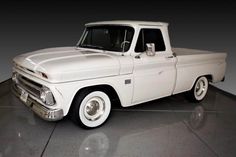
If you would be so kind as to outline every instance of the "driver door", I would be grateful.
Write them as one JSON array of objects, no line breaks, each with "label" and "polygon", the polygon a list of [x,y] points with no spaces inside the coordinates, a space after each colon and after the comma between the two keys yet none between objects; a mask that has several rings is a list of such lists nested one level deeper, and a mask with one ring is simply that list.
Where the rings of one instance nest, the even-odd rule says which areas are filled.
[{"label": "driver door", "polygon": [[[140,57],[134,57],[134,87],[132,103],[133,104],[139,103],[159,98],[171,95],[174,88],[175,81],[176,75],[176,58],[169,54],[173,53],[166,51],[165,43],[163,38],[161,29],[155,28],[145,28],[140,30],[139,35],[135,49],[136,52],[141,52]],[[155,56],[149,56],[145,53],[146,47],[145,47],[147,43],[155,43],[155,52],[156,50]]]}]

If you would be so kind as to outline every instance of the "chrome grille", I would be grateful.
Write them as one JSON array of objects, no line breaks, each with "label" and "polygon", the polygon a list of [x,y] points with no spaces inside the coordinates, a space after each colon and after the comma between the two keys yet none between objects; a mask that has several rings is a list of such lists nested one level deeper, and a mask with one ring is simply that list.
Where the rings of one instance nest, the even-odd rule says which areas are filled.
[{"label": "chrome grille", "polygon": [[42,87],[43,86],[39,84],[21,75],[18,75],[17,77],[18,83],[16,84],[31,94],[38,98],[40,97],[40,91]]}]

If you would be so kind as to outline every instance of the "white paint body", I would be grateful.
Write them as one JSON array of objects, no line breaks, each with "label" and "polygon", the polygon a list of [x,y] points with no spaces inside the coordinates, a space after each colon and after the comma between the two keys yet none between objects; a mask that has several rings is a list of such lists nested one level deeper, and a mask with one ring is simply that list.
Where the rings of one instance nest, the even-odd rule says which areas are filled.
[{"label": "white paint body", "polygon": [[[14,62],[18,66],[14,66],[13,70],[30,79],[49,88],[52,92],[56,101],[55,105],[46,107],[53,109],[63,109],[64,116],[67,115],[73,99],[76,93],[82,88],[97,85],[109,85],[114,88],[118,95],[122,106],[126,107],[138,104],[144,102],[164,97],[190,90],[198,77],[205,75],[211,75],[213,83],[221,81],[224,78],[226,66],[226,53],[217,53],[206,51],[178,48],[171,48],[169,38],[167,27],[167,23],[153,22],[129,21],[109,21],[105,22],[91,23],[86,25],[103,25],[107,24],[114,25],[127,25],[133,27],[135,31],[133,39],[129,50],[124,53],[74,47],[63,47],[44,49],[20,55],[14,58]],[[156,56],[148,56],[144,53],[140,54],[134,52],[135,47],[139,32],[141,28],[156,28],[160,29],[163,35],[166,48],[164,52],[156,52]],[[48,74],[48,79],[41,77],[38,72],[42,72]],[[131,84],[124,84],[127,79],[131,80]],[[136,55],[140,55],[140,59],[135,58]],[[176,57],[171,57],[175,53]]]}]

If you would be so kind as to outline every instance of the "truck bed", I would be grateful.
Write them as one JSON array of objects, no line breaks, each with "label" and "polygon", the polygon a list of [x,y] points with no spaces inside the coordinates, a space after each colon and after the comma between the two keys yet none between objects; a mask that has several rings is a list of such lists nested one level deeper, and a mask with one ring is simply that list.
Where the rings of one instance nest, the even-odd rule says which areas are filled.
[{"label": "truck bed", "polygon": [[192,55],[203,54],[207,54],[214,53],[212,51],[200,50],[195,49],[183,48],[172,48],[172,50],[177,56],[188,55]]},{"label": "truck bed", "polygon": [[208,62],[210,61],[217,62],[220,60],[225,60],[226,56],[227,56],[226,53],[221,52],[217,52],[202,50],[193,49],[185,48],[172,48],[173,54],[174,52],[178,60],[177,65],[179,65],[185,63],[185,64],[188,63],[192,65],[192,64],[196,63],[196,64]]},{"label": "truck bed", "polygon": [[176,65],[177,73],[176,86],[174,92],[174,94],[189,90],[192,88],[193,84],[199,76],[208,75],[210,78],[211,82],[218,82],[222,80],[224,76],[225,72],[226,64],[225,60],[227,55],[226,53],[221,53],[208,51],[192,49],[184,48],[172,48],[173,53],[177,54],[176,55],[177,61]]}]

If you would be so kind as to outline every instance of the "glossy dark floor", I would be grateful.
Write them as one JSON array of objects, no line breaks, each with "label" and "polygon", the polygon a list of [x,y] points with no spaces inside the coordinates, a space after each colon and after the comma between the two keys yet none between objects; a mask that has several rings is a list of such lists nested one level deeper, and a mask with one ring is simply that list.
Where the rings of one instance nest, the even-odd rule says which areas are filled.
[{"label": "glossy dark floor", "polygon": [[57,122],[48,122],[41,119],[36,116],[17,99],[11,94],[10,87],[10,80],[0,84],[0,157],[21,157],[38,156],[57,157],[61,156],[98,157],[154,157],[158,156],[165,157],[208,157],[212,156],[231,157],[236,157],[236,98],[218,90],[218,89],[211,87],[205,100],[199,104],[189,102],[183,94],[178,95],[154,101],[129,108],[125,108],[115,107],[110,118],[106,124],[99,128],[91,130],[84,130],[75,125],[67,118]]}]

